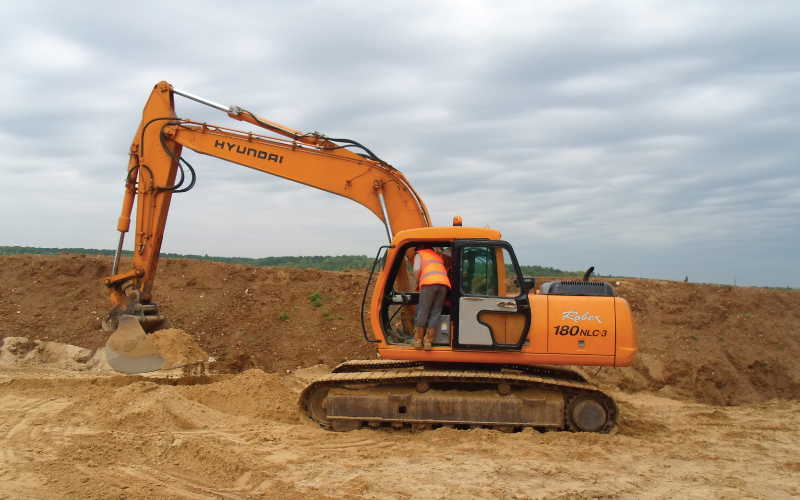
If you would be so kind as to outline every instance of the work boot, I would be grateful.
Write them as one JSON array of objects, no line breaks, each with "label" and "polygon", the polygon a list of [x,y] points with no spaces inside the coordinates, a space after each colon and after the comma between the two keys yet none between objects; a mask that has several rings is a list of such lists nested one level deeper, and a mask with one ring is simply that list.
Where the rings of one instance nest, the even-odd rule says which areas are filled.
[{"label": "work boot", "polygon": [[436,328],[427,328],[427,330],[424,339],[424,350],[428,351],[432,349],[432,342],[436,332]]},{"label": "work boot", "polygon": [[423,348],[423,337],[425,333],[425,327],[415,327],[415,337],[412,343],[412,347],[417,348]]}]

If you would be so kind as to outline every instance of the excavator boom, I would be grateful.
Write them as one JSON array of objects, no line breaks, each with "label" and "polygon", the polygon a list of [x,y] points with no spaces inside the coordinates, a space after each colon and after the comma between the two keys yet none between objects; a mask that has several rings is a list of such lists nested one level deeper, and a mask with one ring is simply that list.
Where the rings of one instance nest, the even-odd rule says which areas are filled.
[{"label": "excavator boom", "polygon": [[[264,119],[238,107],[226,107],[175,89],[166,82],[160,82],[153,90],[143,112],[142,120],[131,144],[122,212],[117,227],[120,238],[111,276],[103,280],[109,290],[113,307],[103,323],[104,329],[114,333],[107,344],[109,362],[118,370],[131,373],[150,371],[162,361],[163,356],[148,341],[147,333],[170,328],[171,324],[151,298],[168,212],[173,194],[188,191],[194,185],[196,172],[181,156],[183,148],[245,166],[348,198],[366,207],[384,223],[389,241],[397,231],[431,226],[427,208],[403,174],[378,158],[373,153],[356,142],[344,139],[330,139],[319,133],[306,134]],[[182,119],[175,114],[174,99],[176,93],[224,111],[231,117],[276,133],[277,137]],[[129,231],[134,205],[136,206],[133,269],[119,273],[119,263],[125,235]],[[120,329],[120,318],[133,315],[139,322],[125,321]],[[362,155],[351,151],[348,147],[358,147],[366,152]]]}]

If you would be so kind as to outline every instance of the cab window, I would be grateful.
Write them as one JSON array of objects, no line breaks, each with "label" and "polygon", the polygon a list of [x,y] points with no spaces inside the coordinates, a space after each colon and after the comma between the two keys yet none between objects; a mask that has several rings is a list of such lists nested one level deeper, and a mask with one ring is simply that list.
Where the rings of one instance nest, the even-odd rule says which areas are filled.
[{"label": "cab window", "polygon": [[461,281],[461,291],[463,295],[505,297],[516,297],[522,294],[518,282],[513,259],[505,248],[497,246],[467,246],[462,250]]}]

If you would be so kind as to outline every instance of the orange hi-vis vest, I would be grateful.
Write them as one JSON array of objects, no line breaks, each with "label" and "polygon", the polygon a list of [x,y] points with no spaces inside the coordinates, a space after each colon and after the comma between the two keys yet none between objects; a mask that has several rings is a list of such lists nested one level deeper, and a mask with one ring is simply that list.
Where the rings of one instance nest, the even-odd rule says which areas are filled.
[{"label": "orange hi-vis vest", "polygon": [[425,285],[442,284],[451,289],[451,286],[442,257],[432,250],[423,249],[417,252],[421,258],[421,263],[419,283],[420,288]]}]

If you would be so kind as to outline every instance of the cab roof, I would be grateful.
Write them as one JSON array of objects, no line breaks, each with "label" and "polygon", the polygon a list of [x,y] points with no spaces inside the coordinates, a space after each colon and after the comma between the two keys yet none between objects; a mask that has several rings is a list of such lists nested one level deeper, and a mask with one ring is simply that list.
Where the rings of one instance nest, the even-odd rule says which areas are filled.
[{"label": "cab roof", "polygon": [[463,239],[478,239],[501,240],[501,233],[495,229],[461,226],[441,226],[439,227],[429,227],[412,229],[400,231],[396,233],[392,241],[392,245],[397,246],[409,241],[427,240],[432,241]]}]

